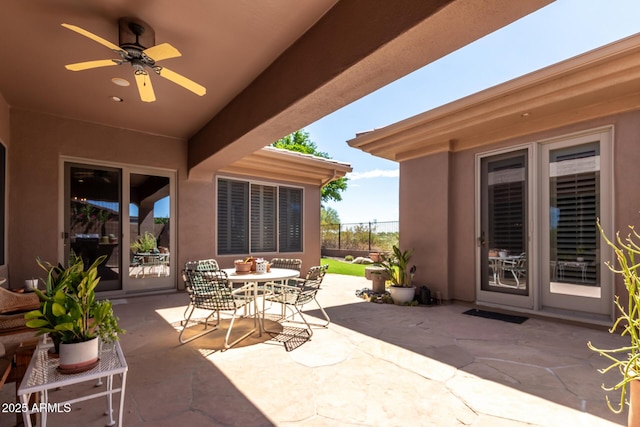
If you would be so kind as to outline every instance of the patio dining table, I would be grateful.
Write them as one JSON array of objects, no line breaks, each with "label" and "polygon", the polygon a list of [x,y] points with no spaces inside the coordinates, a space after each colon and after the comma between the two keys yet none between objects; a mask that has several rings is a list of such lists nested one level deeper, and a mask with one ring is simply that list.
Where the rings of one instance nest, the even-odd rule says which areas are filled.
[{"label": "patio dining table", "polygon": [[299,277],[300,273],[298,270],[277,268],[271,268],[267,273],[257,273],[253,271],[246,273],[237,273],[234,268],[222,269],[227,274],[230,284],[253,284],[254,302],[254,315],[258,317],[259,331],[260,336],[262,336],[263,328],[263,319],[260,319],[257,298],[260,291],[259,287],[259,283],[284,281],[292,278]]}]

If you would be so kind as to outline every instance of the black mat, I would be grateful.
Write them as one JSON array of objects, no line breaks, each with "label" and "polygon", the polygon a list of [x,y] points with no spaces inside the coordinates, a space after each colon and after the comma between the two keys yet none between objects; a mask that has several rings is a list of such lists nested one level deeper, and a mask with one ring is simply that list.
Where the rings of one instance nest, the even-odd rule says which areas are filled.
[{"label": "black mat", "polygon": [[528,319],[528,317],[511,315],[494,312],[476,309],[471,309],[462,313],[464,314],[486,318],[499,320],[511,323],[521,324]]}]

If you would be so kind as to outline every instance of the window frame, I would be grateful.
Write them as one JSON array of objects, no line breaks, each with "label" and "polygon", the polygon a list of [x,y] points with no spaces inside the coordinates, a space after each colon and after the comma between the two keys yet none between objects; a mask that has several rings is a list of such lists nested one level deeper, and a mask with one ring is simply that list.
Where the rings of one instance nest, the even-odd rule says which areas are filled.
[{"label": "window frame", "polygon": [[[288,185],[281,183],[226,176],[216,176],[216,193],[215,197],[216,205],[216,253],[219,255],[255,255],[264,253],[297,252],[302,252],[304,247],[304,187],[296,185]],[[233,181],[244,184],[248,189],[245,201],[246,205],[245,214],[245,218],[247,226],[247,235],[242,237],[245,239],[245,252],[234,252],[220,244],[220,231],[221,223],[220,219],[221,209],[219,202],[221,181]],[[258,187],[269,187],[275,189],[275,209],[274,222],[275,249],[266,251],[264,247],[253,248],[252,241],[264,241],[264,235],[258,239],[254,239],[253,233],[256,223],[252,217],[253,204],[252,206],[253,188]],[[298,221],[300,225],[299,230],[299,245],[291,250],[291,246],[282,247],[281,230],[282,219],[281,216],[285,214],[280,208],[281,189],[296,190],[300,192],[300,211]],[[258,220],[262,226],[264,226],[263,217]],[[264,205],[262,211],[264,214]]]}]

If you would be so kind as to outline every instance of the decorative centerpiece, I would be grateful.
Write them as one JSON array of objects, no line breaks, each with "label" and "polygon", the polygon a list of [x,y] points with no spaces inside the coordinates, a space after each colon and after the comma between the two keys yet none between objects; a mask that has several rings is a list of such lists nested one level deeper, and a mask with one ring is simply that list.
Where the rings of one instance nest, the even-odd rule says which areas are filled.
[{"label": "decorative centerpiece", "polygon": [[58,349],[59,359],[59,371],[63,373],[75,373],[93,368],[98,363],[99,339],[108,343],[118,339],[118,334],[126,332],[118,327],[118,320],[112,309],[112,303],[108,300],[95,301],[95,289],[100,280],[97,271],[99,265],[106,260],[106,255],[99,257],[85,272],[82,258],[72,254],[69,267],[65,269],[60,263],[56,266],[38,260],[38,264],[47,272],[44,292],[34,289],[40,300],[40,308],[25,314],[26,326],[37,329],[36,335],[48,334]]},{"label": "decorative centerpiece", "polygon": [[236,274],[249,274],[251,271],[253,263],[250,257],[245,260],[235,260],[234,262]]}]

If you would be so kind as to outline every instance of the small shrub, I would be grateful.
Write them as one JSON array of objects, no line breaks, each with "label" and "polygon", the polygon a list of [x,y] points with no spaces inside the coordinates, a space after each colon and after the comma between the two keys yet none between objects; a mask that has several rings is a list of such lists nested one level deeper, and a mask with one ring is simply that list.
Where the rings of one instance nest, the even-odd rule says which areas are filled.
[{"label": "small shrub", "polygon": [[354,259],[353,255],[348,255],[344,257],[345,261],[350,262],[354,260]]}]

